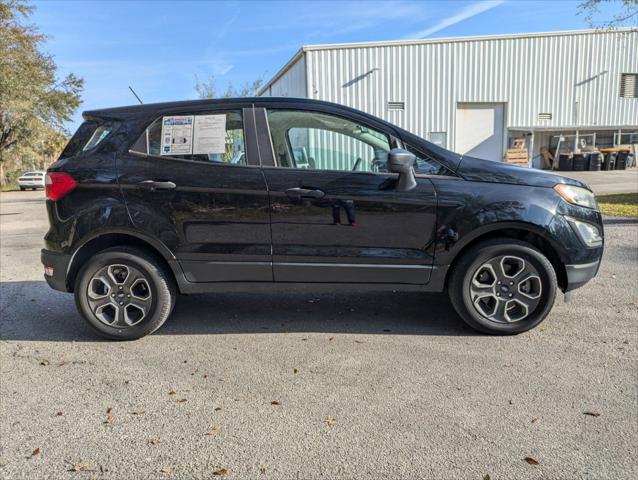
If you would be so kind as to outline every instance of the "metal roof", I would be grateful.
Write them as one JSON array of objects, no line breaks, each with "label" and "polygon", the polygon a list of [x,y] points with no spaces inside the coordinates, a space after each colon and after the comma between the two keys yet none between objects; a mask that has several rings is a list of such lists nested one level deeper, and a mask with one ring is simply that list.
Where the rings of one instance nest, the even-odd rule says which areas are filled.
[{"label": "metal roof", "polygon": [[[592,35],[609,33],[605,30],[591,29],[584,29],[580,30],[518,33],[514,34],[502,34],[475,36],[448,37],[428,39],[408,39],[383,41],[306,45],[302,46],[283,67],[279,69],[271,79],[259,90],[257,94],[261,95],[275,82],[289,70],[291,66],[295,64],[299,58],[309,51],[361,48],[368,48],[390,46],[403,46],[448,43],[489,41],[503,39],[509,39],[543,37],[570,36],[587,34]],[[630,27],[616,29],[615,32],[625,32],[638,31],[638,29]]]}]

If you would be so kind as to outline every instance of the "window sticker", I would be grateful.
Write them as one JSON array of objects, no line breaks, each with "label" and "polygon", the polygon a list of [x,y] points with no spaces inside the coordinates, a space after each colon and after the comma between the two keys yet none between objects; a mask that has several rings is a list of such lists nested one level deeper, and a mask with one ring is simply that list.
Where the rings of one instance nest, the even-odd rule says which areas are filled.
[{"label": "window sticker", "polygon": [[225,153],[226,133],[226,114],[219,114],[217,115],[199,115],[195,117],[194,130],[193,154],[221,154]]},{"label": "window sticker", "polygon": [[194,117],[192,114],[187,116],[167,116],[163,117],[161,137],[162,135],[162,140],[161,155],[184,155],[192,154],[193,125]]}]

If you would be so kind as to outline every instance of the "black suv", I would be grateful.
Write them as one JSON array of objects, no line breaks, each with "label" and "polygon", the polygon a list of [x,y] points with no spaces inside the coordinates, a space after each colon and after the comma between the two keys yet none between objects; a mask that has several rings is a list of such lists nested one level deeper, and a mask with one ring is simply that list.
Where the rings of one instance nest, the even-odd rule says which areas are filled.
[{"label": "black suv", "polygon": [[387,122],[344,106],[316,101],[286,98],[244,98],[141,105],[84,112],[84,121],[46,177],[47,208],[50,224],[42,256],[47,283],[59,291],[74,292],[78,309],[97,332],[112,339],[136,339],[157,330],[170,315],[178,293],[199,293],[303,284],[308,289],[363,289],[435,292],[448,291],[456,311],[472,327],[486,333],[515,334],[535,327],[550,313],[558,289],[567,292],[584,284],[597,273],[603,250],[602,218],[591,190],[581,182],[549,173],[454,154]]}]

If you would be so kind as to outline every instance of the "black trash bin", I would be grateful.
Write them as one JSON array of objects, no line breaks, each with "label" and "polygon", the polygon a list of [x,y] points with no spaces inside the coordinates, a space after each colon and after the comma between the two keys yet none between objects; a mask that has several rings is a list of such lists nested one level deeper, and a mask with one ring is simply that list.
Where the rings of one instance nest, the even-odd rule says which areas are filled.
[{"label": "black trash bin", "polygon": [[589,154],[588,159],[588,164],[587,169],[590,171],[597,171],[601,170],[601,156],[600,152],[593,152]]},{"label": "black trash bin", "polygon": [[616,156],[616,152],[610,152],[605,156],[603,166],[603,170],[614,170],[615,166]]},{"label": "black trash bin", "polygon": [[622,151],[617,153],[616,160],[614,168],[616,170],[625,170],[627,166],[627,161],[629,154],[630,153],[626,151]]},{"label": "black trash bin", "polygon": [[574,154],[572,160],[572,167],[574,171],[584,171],[585,169],[585,158],[584,154],[580,153],[581,154]]},{"label": "black trash bin", "polygon": [[564,154],[564,153],[559,155],[558,170],[561,171],[571,171],[573,167],[573,163],[572,158],[570,154]]}]

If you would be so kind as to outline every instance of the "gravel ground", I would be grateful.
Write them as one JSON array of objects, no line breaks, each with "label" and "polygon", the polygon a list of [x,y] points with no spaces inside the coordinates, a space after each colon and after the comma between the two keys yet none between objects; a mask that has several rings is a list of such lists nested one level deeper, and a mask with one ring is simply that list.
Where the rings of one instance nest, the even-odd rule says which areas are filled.
[{"label": "gravel ground", "polygon": [[[0,196],[1,265],[0,374],[0,477],[5,478],[115,478],[215,478],[215,472],[230,478],[485,478],[638,478],[638,327],[638,224],[631,220],[609,219],[606,225],[607,246],[601,271],[596,279],[575,293],[573,302],[565,305],[560,297],[549,319],[533,332],[506,338],[478,335],[463,325],[444,296],[409,293],[324,294],[236,294],[182,297],[170,321],[156,334],[135,342],[113,343],[98,340],[76,313],[72,296],[49,289],[42,279],[39,251],[46,225],[42,192],[14,192]],[[539,465],[527,464],[525,457],[535,458]]]}]

